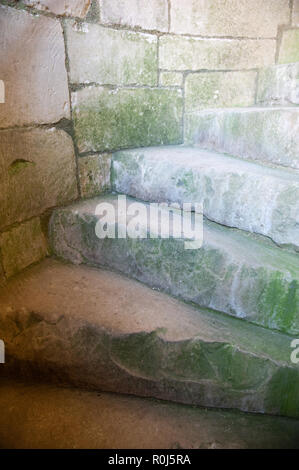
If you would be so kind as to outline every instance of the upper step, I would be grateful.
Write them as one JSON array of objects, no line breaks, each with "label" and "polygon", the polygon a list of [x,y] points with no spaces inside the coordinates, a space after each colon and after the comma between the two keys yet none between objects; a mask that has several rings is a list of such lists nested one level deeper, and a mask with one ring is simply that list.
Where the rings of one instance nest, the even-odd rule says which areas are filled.
[{"label": "upper step", "polygon": [[271,105],[271,106],[280,105],[280,106],[299,105],[299,62],[296,63],[286,64],[272,66],[260,69],[258,73],[257,103],[264,106]]},{"label": "upper step", "polygon": [[[81,202],[53,212],[50,224],[50,239],[54,253],[72,262],[108,266],[123,272],[153,287],[162,289],[176,296],[203,306],[237,316],[264,326],[294,334],[299,334],[299,256],[278,248],[271,241],[235,229],[231,229],[206,221],[203,234],[203,246],[198,249],[186,249],[183,239],[165,238],[151,238],[148,225],[149,205],[145,204],[145,213],[136,218],[128,215],[128,222],[138,225],[141,233],[148,237],[143,239],[129,238],[98,238],[96,234],[100,232],[100,227],[105,228],[108,222],[96,214],[97,205],[102,213],[107,210],[118,213],[121,207],[116,196],[105,196]],[[127,197],[128,207],[136,201]],[[136,206],[130,210],[135,215]]]},{"label": "upper step", "polygon": [[299,107],[277,107],[275,108],[233,108],[210,110],[187,114],[185,116],[185,143],[191,145],[199,145],[204,148],[210,149],[241,157],[293,168],[299,169]]},{"label": "upper step", "polygon": [[230,156],[195,148],[177,147],[168,147],[144,148],[117,152],[112,157],[112,186],[115,191],[148,201],[179,203],[181,206],[184,202],[203,203],[203,214],[209,219],[225,225],[265,235],[272,238],[277,244],[289,244],[299,248],[299,173],[280,168],[271,168]]},{"label": "upper step", "polygon": [[7,286],[0,291],[0,332],[6,346],[6,363],[0,367],[3,373],[43,378],[54,381],[60,385],[65,383],[109,391],[154,397],[206,406],[233,408],[248,411],[286,415],[299,417],[299,367],[291,362],[291,337],[264,329],[215,312],[196,309],[114,273],[81,266],[71,266],[47,259],[42,264],[35,266],[8,282]]}]

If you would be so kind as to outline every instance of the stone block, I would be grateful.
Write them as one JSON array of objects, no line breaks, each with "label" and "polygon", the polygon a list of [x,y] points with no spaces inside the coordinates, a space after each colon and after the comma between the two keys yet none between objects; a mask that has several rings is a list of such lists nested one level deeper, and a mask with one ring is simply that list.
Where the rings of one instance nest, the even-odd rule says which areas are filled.
[{"label": "stone block", "polygon": [[92,197],[97,195],[109,189],[110,187],[110,175],[111,159],[111,155],[107,154],[101,154],[99,155],[92,155],[84,157],[80,157],[78,161],[79,171],[79,176],[81,193],[82,197]]},{"label": "stone block", "polygon": [[277,1],[269,0],[233,0],[171,0],[171,32],[207,36],[251,37],[257,38],[261,37],[270,38],[276,37],[278,25],[289,23],[290,9],[288,0],[281,0]]},{"label": "stone block", "polygon": [[141,88],[135,88],[109,89],[105,87],[87,87],[72,93],[72,103],[77,144],[80,152],[91,151],[104,151],[128,147],[182,143],[182,94],[180,90],[176,90]]},{"label": "stone block", "polygon": [[168,4],[167,0],[151,0],[150,2],[147,0],[100,0],[101,20],[104,24],[113,24],[125,26],[132,28],[141,28],[147,30],[156,30],[164,32],[168,31]]},{"label": "stone block", "polygon": [[89,9],[92,0],[23,0],[23,3],[28,6],[47,12],[50,12],[56,15],[63,16],[67,16],[83,18],[85,17]]},{"label": "stone block", "polygon": [[70,80],[74,83],[93,83],[119,85],[125,85],[132,84],[153,86],[157,84],[157,40],[156,36],[148,34],[109,29],[96,24],[78,24],[67,21],[66,32],[68,53],[70,70]]},{"label": "stone block", "polygon": [[287,63],[299,62],[299,29],[291,29],[283,32],[282,39],[279,52],[278,63],[282,64]]},{"label": "stone block", "polygon": [[43,16],[34,16],[26,12],[0,5],[0,41],[2,52],[0,59],[0,77],[5,83],[5,103],[0,105],[0,128],[6,128],[16,126],[23,126],[35,123],[54,123],[64,118],[70,118],[69,94],[67,76],[65,65],[65,49],[62,28],[58,20]]},{"label": "stone block", "polygon": [[243,106],[250,106],[254,104],[255,100],[255,86],[257,73],[252,71],[246,72],[219,72],[192,74],[187,76],[185,84],[185,108],[187,112],[199,110],[205,108]]},{"label": "stone block", "polygon": [[47,244],[45,236],[41,229],[40,218],[34,218],[10,229],[9,231],[0,234],[0,246],[4,270],[7,277],[8,278],[22,270],[31,264],[40,260],[47,255]]},{"label": "stone block", "polygon": [[193,37],[175,36],[164,35],[159,39],[159,66],[161,69],[181,71],[186,70],[198,71],[203,70],[250,69],[275,64],[276,41],[269,39],[262,40],[246,39],[205,39]]},{"label": "stone block", "polygon": [[63,131],[53,128],[49,129],[32,129],[4,130],[0,132],[0,229],[4,227],[40,214],[47,209],[57,205],[66,204],[77,197],[76,167],[72,138]]}]

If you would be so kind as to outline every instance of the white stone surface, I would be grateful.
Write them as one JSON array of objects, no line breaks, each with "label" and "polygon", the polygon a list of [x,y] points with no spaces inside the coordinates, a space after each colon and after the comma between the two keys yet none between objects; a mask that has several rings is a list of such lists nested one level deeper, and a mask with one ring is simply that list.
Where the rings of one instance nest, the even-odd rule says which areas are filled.
[{"label": "white stone surface", "polygon": [[209,110],[185,114],[185,143],[191,144],[241,157],[288,167],[299,169],[299,107],[264,107],[258,108],[240,108]]},{"label": "white stone surface", "polygon": [[297,63],[289,64],[270,67],[259,70],[258,87],[257,100],[259,104],[266,105],[299,105],[299,62]]},{"label": "white stone surface", "polygon": [[40,10],[54,13],[56,15],[68,16],[84,18],[87,13],[91,3],[91,0],[24,0],[23,2],[25,5],[33,7]]},{"label": "white stone surface", "polygon": [[276,37],[278,24],[289,24],[290,9],[288,0],[190,0],[171,0],[171,32],[187,34],[194,34],[206,36],[255,37],[264,37],[271,38]]},{"label": "white stone surface", "polygon": [[299,249],[299,174],[285,169],[273,169],[265,166],[226,155],[196,148],[171,146],[173,147],[156,147],[122,151],[114,154],[112,166],[112,187],[116,192],[129,195],[142,200],[154,202],[167,201],[181,205],[190,201],[202,204],[204,216],[221,224],[268,236],[279,244],[291,244]]},{"label": "white stone surface", "polygon": [[299,26],[299,0],[294,0],[293,5],[292,22],[293,25],[295,26]]},{"label": "white stone surface", "polygon": [[73,83],[84,83],[93,82],[101,84],[114,84],[121,85],[128,84],[157,85],[157,39],[155,35],[117,30],[106,28],[96,24],[89,24],[87,23],[79,25],[70,21],[66,25],[67,44],[70,68],[70,78]]},{"label": "white stone surface", "polygon": [[255,85],[257,73],[253,71],[243,71],[241,72],[236,71],[232,72],[218,72],[189,74],[186,79],[185,84],[185,109],[187,112],[199,110],[205,108],[243,106],[250,106],[254,104],[255,100]]},{"label": "white stone surface", "polygon": [[159,68],[169,70],[206,70],[247,69],[271,65],[275,63],[276,40],[267,39],[262,40],[216,39],[205,39],[180,36],[171,36],[165,35],[160,38],[159,45]]},{"label": "white stone surface", "polygon": [[65,53],[62,29],[58,20],[42,16],[34,16],[26,12],[3,6],[0,6],[0,42],[1,46],[0,65],[0,76],[5,85],[5,104],[0,105],[0,128],[28,125],[34,123],[54,123],[61,119],[70,117],[69,94],[65,64]]},{"label": "white stone surface", "polygon": [[101,20],[104,24],[114,24],[132,27],[137,27],[148,30],[168,31],[168,4],[167,0],[98,0],[100,4]]}]

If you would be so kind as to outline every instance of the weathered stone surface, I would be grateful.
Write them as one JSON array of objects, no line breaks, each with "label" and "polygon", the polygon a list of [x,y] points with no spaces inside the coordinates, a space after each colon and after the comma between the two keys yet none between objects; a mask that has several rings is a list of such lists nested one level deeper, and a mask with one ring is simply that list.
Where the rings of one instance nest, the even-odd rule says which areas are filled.
[{"label": "weathered stone surface", "polygon": [[53,13],[56,15],[68,16],[84,18],[87,13],[91,3],[91,0],[30,0],[23,0],[23,3],[28,6],[36,8],[36,9]]},{"label": "weathered stone surface", "polygon": [[273,0],[252,0],[249,2],[245,0],[180,0],[171,0],[171,31],[177,33],[194,34],[206,36],[266,37],[271,38],[276,37],[278,24],[289,24],[290,10],[288,0],[282,0],[273,2]]},{"label": "weathered stone surface", "polygon": [[161,202],[165,201],[182,204],[189,202],[203,204],[203,214],[211,220],[222,224],[265,235],[272,238],[278,244],[291,244],[299,249],[299,175],[283,169],[273,169],[225,155],[199,149],[180,147],[153,148],[121,151],[113,155],[112,176],[112,189],[120,193],[126,194],[146,201]]},{"label": "weathered stone surface", "polygon": [[139,33],[109,29],[98,25],[85,23],[81,24],[67,22],[66,28],[66,32],[70,71],[70,80],[75,83],[87,83],[92,82],[102,84],[122,85],[135,84],[152,86],[157,85],[157,37],[149,34]]},{"label": "weathered stone surface", "polygon": [[156,30],[165,32],[168,31],[168,4],[167,0],[151,0],[150,2],[147,0],[100,0],[101,18],[102,23],[107,24],[113,24],[131,27],[138,27],[147,30]]},{"label": "weathered stone surface", "polygon": [[101,154],[99,155],[92,155],[84,157],[80,157],[78,161],[79,170],[79,174],[81,194],[84,197],[93,197],[110,188],[110,177],[111,159],[111,155],[107,154]]},{"label": "weathered stone surface", "polygon": [[278,63],[282,64],[286,63],[299,62],[299,29],[293,29],[289,30],[283,32],[282,39],[279,52]]},{"label": "weathered stone surface", "polygon": [[1,292],[0,305],[2,314],[0,318],[1,333],[6,345],[7,360],[4,371],[17,369],[19,375],[45,377],[61,384],[87,385],[92,388],[167,399],[187,403],[298,417],[299,403],[298,391],[299,379],[299,369],[290,361],[290,336],[264,329],[211,311],[193,308],[111,272],[99,271],[92,268],[71,266],[48,260],[10,282]]},{"label": "weathered stone surface", "polygon": [[0,5],[0,40],[2,52],[0,59],[0,78],[4,81],[6,98],[5,103],[0,105],[0,128],[27,125],[33,123],[52,123],[70,117],[68,84],[65,66],[65,53],[62,29],[58,20],[42,16],[34,16],[26,12],[6,7]]},{"label": "weathered stone surface", "polygon": [[3,265],[6,276],[8,278],[17,273],[31,264],[40,260],[47,255],[47,243],[41,228],[40,219],[38,218],[34,218],[15,227],[6,232],[0,234],[0,247],[2,255]]},{"label": "weathered stone surface", "polygon": [[0,438],[2,447],[8,449],[179,449],[298,449],[299,421],[293,418],[237,412],[236,410],[210,409],[132,396],[93,391],[35,383],[21,383],[15,379],[4,380],[1,376],[0,405],[1,410],[0,423]]},{"label": "weathered stone surface", "polygon": [[178,36],[169,36],[165,35],[160,38],[159,67],[163,69],[172,70],[200,70],[204,69],[208,70],[243,69],[260,67],[275,64],[275,57],[276,41],[271,39],[267,40],[235,39],[207,39]]},{"label": "weathered stone surface", "polygon": [[[107,221],[100,222],[100,217],[94,214],[98,203],[109,203],[116,207],[117,203],[117,196],[107,196],[86,201],[54,212],[50,224],[50,237],[53,250],[57,255],[75,263],[90,263],[118,270],[155,288],[163,290],[175,296],[194,303],[233,315],[269,328],[276,329],[293,334],[299,334],[299,257],[274,246],[272,242],[265,239],[256,239],[253,235],[206,222],[204,226],[203,246],[199,249],[185,249],[184,240],[171,238],[167,239],[155,238],[111,238],[99,239],[94,231]],[[140,231],[147,233],[147,221],[144,217],[138,220]],[[128,197],[128,204],[132,202]]]},{"label": "weathered stone surface", "polygon": [[101,151],[117,149],[125,147],[180,143],[182,138],[181,124],[182,120],[182,94],[180,90],[175,90],[140,88],[134,88],[110,90],[102,87],[88,87],[73,93],[72,100],[76,138],[78,147],[80,152],[89,151]]},{"label": "weathered stone surface", "polygon": [[208,111],[185,114],[185,143],[190,144],[198,144],[205,148],[228,153],[233,155],[265,162],[269,162],[292,168],[299,168],[299,155],[298,151],[299,141],[299,108],[280,108],[251,108]]},{"label": "weathered stone surface", "polygon": [[191,74],[187,76],[185,84],[185,108],[187,112],[199,110],[205,108],[241,106],[250,106],[254,104],[255,100],[255,84],[257,73],[249,71],[247,72],[218,72]]},{"label": "weathered stone surface", "polygon": [[47,129],[5,130],[0,132],[0,228],[42,213],[45,209],[74,200],[77,196],[75,160],[72,140],[63,130]]},{"label": "weathered stone surface", "polygon": [[292,104],[299,105],[299,63],[293,63],[295,64],[280,65],[259,70],[257,102],[264,105],[287,105]]},{"label": "weathered stone surface", "polygon": [[298,0],[294,0],[293,5],[292,23],[292,25],[297,26],[299,26],[299,2]]},{"label": "weathered stone surface", "polygon": [[169,72],[165,71],[160,73],[160,84],[163,86],[182,86],[183,80],[183,74],[179,72]]}]

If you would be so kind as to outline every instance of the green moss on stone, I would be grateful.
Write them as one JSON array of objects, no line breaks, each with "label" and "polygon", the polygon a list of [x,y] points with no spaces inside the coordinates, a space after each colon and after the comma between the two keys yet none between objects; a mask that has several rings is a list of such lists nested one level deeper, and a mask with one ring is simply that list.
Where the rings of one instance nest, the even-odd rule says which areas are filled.
[{"label": "green moss on stone", "polygon": [[80,103],[74,109],[74,119],[76,138],[80,150],[100,150],[100,151],[125,147],[155,145],[181,142],[182,97],[180,93],[174,90],[132,89],[123,89],[112,91],[100,88],[79,91]]}]

